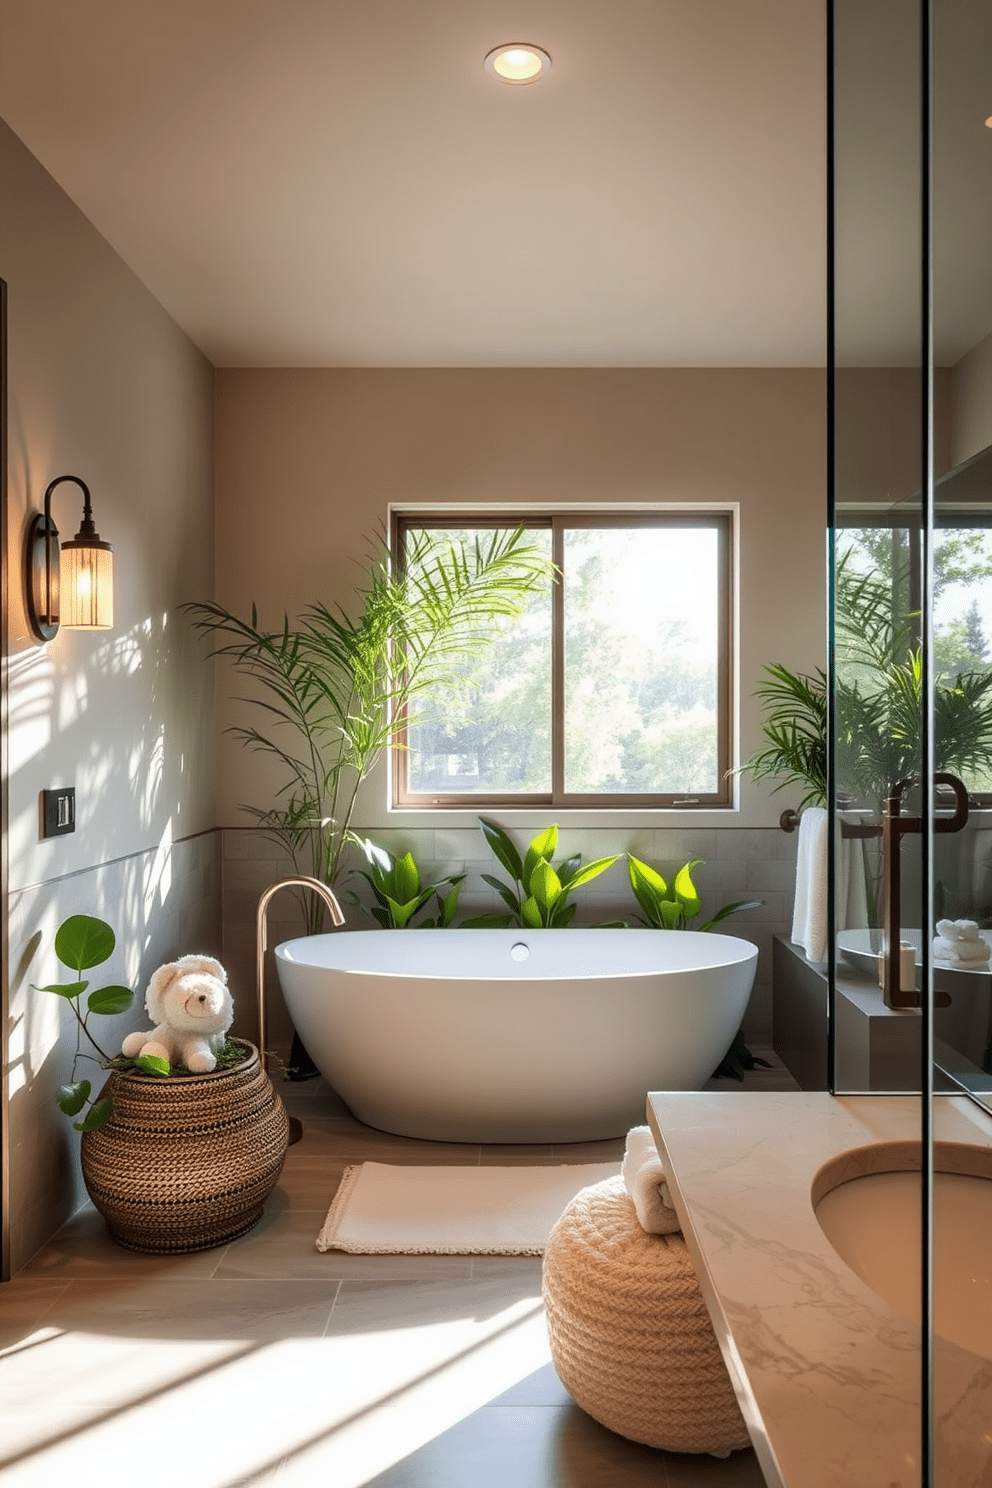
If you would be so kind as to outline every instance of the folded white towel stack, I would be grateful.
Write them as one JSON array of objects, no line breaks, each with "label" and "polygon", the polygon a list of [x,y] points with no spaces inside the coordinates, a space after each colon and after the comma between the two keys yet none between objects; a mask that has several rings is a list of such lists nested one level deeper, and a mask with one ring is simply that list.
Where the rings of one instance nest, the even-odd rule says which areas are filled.
[{"label": "folded white towel stack", "polygon": [[821,962],[826,956],[828,866],[828,816],[825,808],[809,806],[802,811],[799,822],[795,898],[791,940],[801,946],[810,961]]},{"label": "folded white towel stack", "polygon": [[962,969],[981,970],[989,965],[992,948],[981,936],[977,923],[971,920],[957,920],[941,919],[936,926],[937,934],[932,943],[933,955],[936,964]]},{"label": "folded white towel stack", "polygon": [[652,1234],[666,1234],[680,1231],[680,1221],[671,1200],[666,1175],[650,1130],[647,1126],[634,1127],[628,1134],[621,1172],[626,1188],[634,1204],[638,1220],[644,1230]]}]

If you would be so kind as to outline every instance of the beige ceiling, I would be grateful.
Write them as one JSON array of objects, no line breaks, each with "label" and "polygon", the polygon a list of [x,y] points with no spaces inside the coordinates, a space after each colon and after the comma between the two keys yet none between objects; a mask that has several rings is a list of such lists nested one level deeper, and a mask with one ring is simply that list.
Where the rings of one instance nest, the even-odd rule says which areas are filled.
[{"label": "beige ceiling", "polygon": [[[216,365],[816,365],[824,362],[825,0],[0,0],[0,114]],[[483,56],[496,43],[524,39],[543,45],[554,59],[550,77],[532,87],[500,87],[483,72]]]}]

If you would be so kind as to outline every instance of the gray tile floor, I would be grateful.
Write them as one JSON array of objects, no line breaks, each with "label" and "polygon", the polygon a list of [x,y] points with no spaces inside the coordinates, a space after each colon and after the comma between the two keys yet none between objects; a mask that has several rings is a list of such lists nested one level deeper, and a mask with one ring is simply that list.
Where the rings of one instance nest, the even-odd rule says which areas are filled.
[{"label": "gray tile floor", "polygon": [[[45,1488],[64,1479],[76,1485],[211,1488],[251,1485],[413,1488],[761,1488],[763,1477],[750,1450],[724,1460],[659,1452],[625,1440],[595,1423],[572,1403],[551,1366],[541,1308],[540,1261],[525,1257],[363,1256],[316,1252],[314,1242],[343,1169],[362,1160],[410,1164],[620,1161],[623,1141],[537,1148],[418,1142],[364,1128],[319,1080],[279,1088],[305,1125],[303,1139],[290,1149],[280,1181],[257,1228],[231,1245],[185,1257],[144,1256],[117,1247],[92,1209],[83,1209],[0,1293],[0,1471],[4,1488]],[[796,1088],[771,1051],[760,1051],[775,1068],[753,1071],[742,1086],[717,1081],[724,1090]]]}]

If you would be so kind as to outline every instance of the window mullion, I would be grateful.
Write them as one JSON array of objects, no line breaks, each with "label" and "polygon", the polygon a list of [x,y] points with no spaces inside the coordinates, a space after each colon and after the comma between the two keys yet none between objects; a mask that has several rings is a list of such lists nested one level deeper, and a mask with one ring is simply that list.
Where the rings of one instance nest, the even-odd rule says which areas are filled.
[{"label": "window mullion", "polygon": [[552,588],[552,716],[551,720],[552,742],[552,799],[554,803],[560,802],[565,793],[565,613],[564,590],[564,518],[556,515],[552,520],[552,558],[556,571],[556,581]]}]

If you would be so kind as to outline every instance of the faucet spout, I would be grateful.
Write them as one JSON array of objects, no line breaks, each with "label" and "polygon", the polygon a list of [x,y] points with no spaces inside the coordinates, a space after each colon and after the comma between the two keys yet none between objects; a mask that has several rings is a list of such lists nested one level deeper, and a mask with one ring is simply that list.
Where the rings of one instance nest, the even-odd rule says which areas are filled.
[{"label": "faucet spout", "polygon": [[305,888],[317,894],[327,908],[333,924],[338,928],[346,922],[338,900],[329,886],[316,878],[305,875],[291,875],[272,884],[262,893],[258,901],[256,916],[256,955],[259,1055],[263,1071],[267,1069],[267,1031],[264,986],[264,957],[267,946],[267,914],[269,902],[276,893],[285,888]]}]

